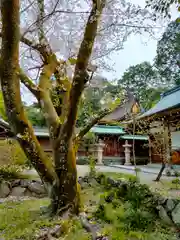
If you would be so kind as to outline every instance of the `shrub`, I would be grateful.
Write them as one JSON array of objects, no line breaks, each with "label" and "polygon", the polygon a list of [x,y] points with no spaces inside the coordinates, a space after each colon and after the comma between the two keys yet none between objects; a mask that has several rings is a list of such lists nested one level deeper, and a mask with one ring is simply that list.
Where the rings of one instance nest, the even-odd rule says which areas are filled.
[{"label": "shrub", "polygon": [[122,220],[124,224],[124,227],[123,227],[127,232],[137,230],[141,230],[145,231],[152,230],[153,228],[155,219],[154,218],[154,214],[153,216],[150,212],[144,211],[140,210],[142,209],[136,209],[130,208],[126,210],[122,218],[120,216],[119,219],[120,223]]},{"label": "shrub", "polygon": [[145,203],[150,201],[152,204],[153,206],[153,195],[150,190],[148,186],[147,185],[143,185],[139,184],[130,183],[127,189],[127,194],[124,196],[125,200],[131,201],[132,205],[133,203],[134,208],[138,208],[142,206]]},{"label": "shrub", "polygon": [[21,178],[21,173],[20,175],[21,170],[18,166],[8,165],[6,166],[1,166],[0,169],[0,181],[3,180],[8,180],[17,179]]},{"label": "shrub", "polygon": [[105,210],[105,205],[103,204],[99,204],[97,209],[95,213],[94,212],[94,216],[98,219],[100,219],[106,221],[107,220]]},{"label": "shrub", "polygon": [[81,157],[83,158],[78,158],[76,161],[77,164],[80,165],[85,165],[89,164],[89,159],[86,157]]},{"label": "shrub", "polygon": [[172,184],[180,184],[180,179],[178,178],[176,178],[172,180]]},{"label": "shrub", "polygon": [[89,156],[89,164],[90,170],[89,174],[91,177],[95,177],[96,175],[96,170],[95,165],[96,167],[96,160],[92,157],[94,156]]},{"label": "shrub", "polygon": [[9,140],[0,140],[0,165],[11,165],[9,164],[18,165],[23,165],[28,164],[27,158],[26,157],[23,151],[16,140],[12,139],[7,139]]}]

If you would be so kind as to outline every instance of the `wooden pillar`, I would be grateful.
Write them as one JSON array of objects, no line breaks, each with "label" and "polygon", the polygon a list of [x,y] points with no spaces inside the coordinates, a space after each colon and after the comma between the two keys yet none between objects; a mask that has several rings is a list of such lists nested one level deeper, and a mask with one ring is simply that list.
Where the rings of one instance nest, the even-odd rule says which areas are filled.
[{"label": "wooden pillar", "polygon": [[168,121],[164,121],[164,146],[165,150],[164,148],[165,156],[165,162],[169,168],[170,166],[171,168],[171,158],[172,146],[171,135],[169,123]]},{"label": "wooden pillar", "polygon": [[152,164],[152,152],[151,139],[151,134],[149,134],[148,145],[149,143],[149,163]]}]

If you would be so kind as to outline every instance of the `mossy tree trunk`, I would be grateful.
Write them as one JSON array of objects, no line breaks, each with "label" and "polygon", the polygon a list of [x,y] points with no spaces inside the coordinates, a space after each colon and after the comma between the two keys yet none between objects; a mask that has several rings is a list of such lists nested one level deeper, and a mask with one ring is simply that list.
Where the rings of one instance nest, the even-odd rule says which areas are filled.
[{"label": "mossy tree trunk", "polygon": [[55,176],[55,172],[50,162],[47,161],[46,156],[42,150],[39,143],[34,135],[32,127],[29,123],[24,111],[21,99],[20,90],[20,85],[18,73],[19,65],[19,40],[20,36],[19,21],[20,23],[19,14],[19,0],[9,0],[7,1],[2,1],[1,11],[2,17],[2,39],[1,62],[0,70],[1,84],[5,106],[8,119],[14,133],[24,151],[28,158],[30,158],[33,165],[39,174],[44,183],[48,185],[53,183]]},{"label": "mossy tree trunk", "polygon": [[[102,113],[87,126],[81,130],[79,134],[75,137],[75,127],[79,102],[83,91],[88,80],[88,75],[87,70],[89,61],[97,32],[99,19],[105,4],[103,0],[92,1],[92,9],[88,18],[83,38],[77,58],[72,84],[70,80],[62,78],[62,74],[61,67],[64,62],[57,59],[46,39],[43,30],[43,25],[40,21],[40,38],[39,43],[32,43],[30,40],[20,36],[19,11],[19,0],[7,0],[2,2],[1,10],[2,18],[2,39],[1,68],[0,75],[3,94],[8,120],[16,137],[25,153],[40,176],[43,182],[51,189],[50,193],[52,211],[54,214],[63,212],[70,209],[75,213],[78,213],[80,202],[80,190],[77,181],[76,154],[78,142],[90,129],[96,123],[107,114],[106,110]],[[44,113],[49,132],[51,144],[53,149],[54,165],[50,162],[41,147],[26,116],[21,99],[20,90],[20,80],[31,92],[37,99]],[[38,52],[43,60],[43,66],[38,85],[35,85],[31,79],[27,76],[19,66],[19,41],[21,41]],[[51,95],[52,86],[51,79],[53,73],[56,78],[56,82],[59,88],[62,88],[64,95],[63,99],[62,111],[59,111],[60,107],[55,106],[52,100]],[[41,11],[45,11],[43,7],[44,1],[38,0]]]}]

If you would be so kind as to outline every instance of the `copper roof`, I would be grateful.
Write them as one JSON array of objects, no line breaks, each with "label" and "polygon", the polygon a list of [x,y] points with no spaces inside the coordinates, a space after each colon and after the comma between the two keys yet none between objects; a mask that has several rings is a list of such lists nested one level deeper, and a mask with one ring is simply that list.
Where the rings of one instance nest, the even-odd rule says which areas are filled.
[{"label": "copper roof", "polygon": [[127,95],[125,100],[123,104],[121,104],[117,107],[109,114],[103,118],[100,122],[110,122],[123,120],[129,118],[132,112],[132,109],[135,104],[139,104],[138,103],[136,99],[131,92],[127,90]]}]

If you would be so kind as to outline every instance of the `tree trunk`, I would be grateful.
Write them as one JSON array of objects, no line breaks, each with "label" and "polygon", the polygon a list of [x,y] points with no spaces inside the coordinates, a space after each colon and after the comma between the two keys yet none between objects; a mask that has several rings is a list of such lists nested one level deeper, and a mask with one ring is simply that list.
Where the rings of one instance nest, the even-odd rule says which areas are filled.
[{"label": "tree trunk", "polygon": [[77,180],[76,157],[76,152],[72,140],[67,141],[63,140],[61,140],[60,145],[58,149],[54,149],[54,153],[55,169],[58,179],[55,183],[52,188],[51,202],[52,212],[54,214],[61,214],[66,211],[69,210],[74,213],[78,214],[81,206],[80,195],[80,187]]},{"label": "tree trunk", "polygon": [[159,180],[160,182],[160,179],[164,170],[166,166],[167,165],[163,162],[162,161],[162,165],[157,177],[157,178],[154,180],[158,182]]},{"label": "tree trunk", "polygon": [[169,171],[171,168],[170,166],[171,162],[171,135],[170,131],[169,124],[166,120],[164,120],[163,125],[164,129],[163,134],[163,148],[162,159],[163,163],[162,161],[162,166],[158,175],[155,181],[159,181],[165,168],[166,168],[166,163],[168,166]]},{"label": "tree trunk", "polygon": [[[93,46],[97,32],[99,20],[106,1],[93,1],[92,5],[92,9],[87,22],[83,40],[81,44],[77,58],[73,80],[67,96],[69,101],[63,110],[61,114],[66,115],[61,118],[62,123],[59,123],[59,118],[49,95],[49,82],[52,75],[57,69],[59,62],[51,50],[44,49],[37,47],[44,59],[45,64],[41,73],[39,84],[36,89],[29,79],[26,85],[34,94],[38,93],[38,99],[41,103],[41,107],[47,115],[46,120],[49,127],[50,137],[53,149],[55,168],[46,156],[40,145],[26,116],[21,99],[19,75],[19,59],[20,23],[19,15],[20,13],[19,0],[3,0],[1,4],[2,26],[2,50],[0,75],[3,94],[8,120],[16,137],[25,153],[39,174],[43,182],[47,185],[51,187],[51,201],[52,213],[61,213],[70,209],[77,214],[79,211],[80,202],[79,191],[79,185],[77,181],[76,156],[75,143],[73,146],[73,140],[79,101],[83,90],[88,79],[87,67],[91,56]],[[39,4],[44,4],[43,1],[39,0]]]},{"label": "tree trunk", "polygon": [[15,135],[26,155],[31,160],[32,164],[37,171],[40,176],[42,180],[47,186],[51,185],[56,178],[56,174],[54,170],[50,161],[49,162],[46,155],[43,151],[33,132],[33,130],[26,116],[21,99],[20,89],[20,85],[18,73],[19,69],[19,40],[20,35],[19,22],[19,0],[9,0],[7,1],[2,1],[1,11],[2,19],[2,40],[1,61],[0,72],[1,84],[5,106],[8,120],[13,131]]}]

